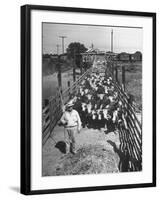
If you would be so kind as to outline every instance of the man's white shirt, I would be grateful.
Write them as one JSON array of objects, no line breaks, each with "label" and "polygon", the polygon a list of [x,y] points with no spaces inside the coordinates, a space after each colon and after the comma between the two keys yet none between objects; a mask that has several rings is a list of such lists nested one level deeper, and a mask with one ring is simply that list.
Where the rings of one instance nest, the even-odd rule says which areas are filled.
[{"label": "man's white shirt", "polygon": [[77,111],[73,109],[71,112],[65,111],[64,114],[63,114],[61,119],[62,123],[66,123],[67,121],[67,125],[65,126],[66,128],[69,127],[77,126],[77,124],[79,128],[81,125],[81,120],[79,115]]}]

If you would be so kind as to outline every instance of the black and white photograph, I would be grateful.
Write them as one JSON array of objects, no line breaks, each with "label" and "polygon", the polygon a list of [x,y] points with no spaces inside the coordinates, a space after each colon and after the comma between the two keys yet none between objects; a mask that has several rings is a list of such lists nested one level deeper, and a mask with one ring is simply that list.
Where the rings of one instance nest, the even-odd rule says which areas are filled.
[{"label": "black and white photograph", "polygon": [[42,25],[42,176],[57,176],[76,175],[99,174],[130,172],[139,172],[143,170],[143,145],[142,140],[143,134],[142,125],[143,113],[142,92],[143,50],[143,27],[127,27],[107,25],[103,26],[97,25],[69,24],[45,22]]},{"label": "black and white photograph", "polygon": [[154,187],[156,183],[156,113],[155,92],[156,78],[155,73],[156,45],[155,41],[156,37],[155,27],[156,15],[152,13],[95,9],[27,5],[22,6],[21,37],[22,58],[21,67],[22,86],[21,107],[21,190],[22,194],[36,194],[103,190],[139,187]]}]

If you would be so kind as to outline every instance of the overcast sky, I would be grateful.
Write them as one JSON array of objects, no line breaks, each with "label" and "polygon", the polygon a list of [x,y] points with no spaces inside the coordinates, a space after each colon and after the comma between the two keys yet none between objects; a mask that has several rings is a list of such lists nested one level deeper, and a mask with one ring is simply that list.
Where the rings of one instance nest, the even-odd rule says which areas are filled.
[{"label": "overcast sky", "polygon": [[61,36],[66,36],[65,43],[65,51],[67,47],[71,42],[79,42],[84,44],[87,48],[91,47],[92,42],[94,46],[94,48],[98,48],[99,50],[110,51],[111,47],[111,30],[113,29],[113,35],[114,40],[113,45],[113,51],[118,53],[120,52],[124,52],[133,53],[136,51],[142,51],[143,43],[142,45],[143,39],[143,29],[141,28],[129,28],[113,27],[91,26],[79,25],[61,24],[47,23],[43,23],[43,53],[57,53],[57,49],[56,44],[60,45],[59,49],[59,53],[62,53],[62,42],[61,38],[58,37]]}]

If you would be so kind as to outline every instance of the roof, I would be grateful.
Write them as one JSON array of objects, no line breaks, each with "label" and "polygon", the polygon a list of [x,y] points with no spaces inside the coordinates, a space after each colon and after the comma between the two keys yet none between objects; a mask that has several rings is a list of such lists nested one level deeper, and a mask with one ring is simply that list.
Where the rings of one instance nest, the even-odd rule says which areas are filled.
[{"label": "roof", "polygon": [[99,49],[90,48],[84,53],[98,53],[99,51]]}]

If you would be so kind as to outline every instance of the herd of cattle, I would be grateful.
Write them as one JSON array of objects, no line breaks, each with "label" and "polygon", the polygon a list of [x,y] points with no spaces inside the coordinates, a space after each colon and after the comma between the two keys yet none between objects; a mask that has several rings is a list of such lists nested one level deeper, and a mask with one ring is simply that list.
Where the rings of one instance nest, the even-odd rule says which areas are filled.
[{"label": "herd of cattle", "polygon": [[87,75],[83,81],[82,81],[77,94],[71,101],[74,103],[74,109],[76,109],[81,117],[82,125],[84,127],[92,128],[97,129],[105,128],[106,132],[109,132],[114,131],[120,126],[126,129],[128,129],[127,122],[127,106],[122,104],[118,97],[118,92],[116,91],[111,77],[107,77],[99,73],[94,73]]}]

